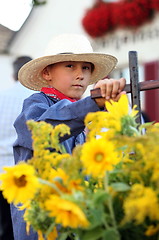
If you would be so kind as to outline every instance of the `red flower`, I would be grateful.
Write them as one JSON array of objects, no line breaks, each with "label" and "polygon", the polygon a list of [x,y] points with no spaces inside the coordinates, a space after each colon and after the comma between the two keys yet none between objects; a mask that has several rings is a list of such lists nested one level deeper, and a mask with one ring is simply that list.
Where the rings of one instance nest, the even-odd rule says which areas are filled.
[{"label": "red flower", "polygon": [[152,9],[159,11],[159,0],[151,0],[151,5]]},{"label": "red flower", "polygon": [[106,32],[112,30],[113,26],[112,27],[111,16],[111,8],[112,4],[110,3],[106,4],[102,2],[101,2],[92,9],[88,10],[85,16],[82,21],[83,26],[89,35],[93,37],[97,37],[100,36]]},{"label": "red flower", "polygon": [[154,15],[155,10],[159,10],[159,0],[124,0],[114,3],[102,2],[102,0],[98,0],[94,6],[85,13],[87,14],[83,17],[82,22],[82,24],[85,30],[90,36],[95,37],[99,37],[117,28],[137,28],[137,27],[142,25],[146,22],[150,20]]},{"label": "red flower", "polygon": [[114,14],[116,15],[116,25],[123,27],[128,27],[126,28],[132,27],[136,27],[141,25],[145,22],[151,18],[151,11],[148,0],[137,0],[133,1],[129,1],[131,2],[126,1],[124,2],[120,2],[117,9],[116,7],[113,13]]}]

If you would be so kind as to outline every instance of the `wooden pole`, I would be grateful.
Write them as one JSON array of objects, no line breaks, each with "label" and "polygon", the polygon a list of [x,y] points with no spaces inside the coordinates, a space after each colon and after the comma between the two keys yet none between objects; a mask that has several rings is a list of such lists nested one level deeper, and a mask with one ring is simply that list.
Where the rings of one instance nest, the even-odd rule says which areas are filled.
[{"label": "wooden pole", "polygon": [[[159,88],[159,80],[151,80],[143,82],[139,82],[138,65],[137,52],[135,51],[129,51],[129,64],[130,80],[130,84],[126,84],[125,88],[123,90],[127,92],[125,93],[131,93],[132,108],[135,105],[137,105],[137,109],[139,112],[138,117],[136,120],[136,122],[140,124],[141,122],[141,114],[140,95],[140,91],[143,91],[155,89]],[[93,89],[90,91],[92,100],[93,99],[96,98],[102,98],[100,88],[95,88],[97,89]]]},{"label": "wooden pole", "polygon": [[129,64],[130,78],[130,82],[131,96],[132,106],[136,105],[137,106],[138,114],[136,120],[137,123],[140,124],[141,124],[141,112],[140,95],[140,87],[139,82],[138,65],[137,52],[135,51],[130,51],[129,54]]}]

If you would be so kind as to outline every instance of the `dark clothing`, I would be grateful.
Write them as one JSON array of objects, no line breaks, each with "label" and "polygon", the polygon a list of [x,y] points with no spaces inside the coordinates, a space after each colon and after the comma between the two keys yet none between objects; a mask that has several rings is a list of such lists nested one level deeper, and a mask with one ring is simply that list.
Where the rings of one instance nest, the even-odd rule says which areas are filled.
[{"label": "dark clothing", "polygon": [[[100,110],[95,101],[90,98],[92,97],[87,97],[76,102],[71,102],[65,99],[58,101],[45,95],[46,94],[42,93],[36,93],[31,96],[24,101],[24,103],[22,112],[16,120],[14,125],[16,129],[18,137],[14,145],[14,155],[16,163],[21,160],[26,160],[32,157],[33,152],[32,145],[31,134],[26,125],[26,121],[32,119],[36,121],[44,121],[53,125],[57,125],[63,123],[69,126],[71,130],[71,135],[64,137],[61,141],[65,147],[67,152],[71,153],[74,147],[78,144],[83,144],[85,140],[84,127],[84,119],[88,112],[95,112]],[[13,225],[15,240],[37,240],[37,234],[31,233],[33,234],[27,237],[25,230],[25,224],[22,218],[23,212],[19,211],[12,205],[12,213]]]},{"label": "dark clothing", "polygon": [[3,196],[1,190],[0,192],[0,240],[14,240],[13,234],[12,223],[11,219],[10,206],[7,201]]}]

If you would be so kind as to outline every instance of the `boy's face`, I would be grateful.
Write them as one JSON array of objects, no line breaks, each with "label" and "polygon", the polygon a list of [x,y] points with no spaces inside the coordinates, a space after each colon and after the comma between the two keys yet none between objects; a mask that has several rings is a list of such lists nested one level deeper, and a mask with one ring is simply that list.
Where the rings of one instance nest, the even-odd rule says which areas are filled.
[{"label": "boy's face", "polygon": [[80,99],[83,94],[85,91],[90,81],[90,79],[92,72],[92,65],[91,63],[83,62],[78,62],[71,61],[67,62],[62,62],[54,64],[45,68],[42,73],[43,77],[43,78],[47,80],[49,86],[55,88],[67,96],[71,98]]}]

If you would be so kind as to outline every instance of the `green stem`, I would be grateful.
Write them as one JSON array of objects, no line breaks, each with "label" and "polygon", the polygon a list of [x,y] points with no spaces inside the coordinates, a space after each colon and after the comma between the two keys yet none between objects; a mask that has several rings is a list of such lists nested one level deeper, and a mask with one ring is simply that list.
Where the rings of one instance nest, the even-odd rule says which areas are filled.
[{"label": "green stem", "polygon": [[135,132],[137,136],[138,136],[142,135],[140,133],[135,127],[129,126],[130,129],[133,130],[134,134]]},{"label": "green stem", "polygon": [[51,187],[60,195],[62,195],[62,193],[59,189],[54,183],[50,183],[49,181],[39,178],[38,177],[39,182],[43,184],[47,185]]},{"label": "green stem", "polygon": [[105,220],[104,224],[107,230],[108,229],[110,228],[106,220]]},{"label": "green stem", "polygon": [[76,234],[75,236],[75,240],[80,240],[78,236]]},{"label": "green stem", "polygon": [[[120,236],[118,230],[116,221],[114,212],[113,208],[112,199],[111,195],[109,194],[108,201],[108,206],[110,214],[112,221],[113,226],[116,230],[116,231],[118,234],[119,236],[119,240],[120,238]],[[109,177],[108,179],[108,174],[107,170],[105,176],[104,180],[104,184],[106,192],[109,193],[109,187],[108,189],[109,186],[108,181]]]},{"label": "green stem", "polygon": [[63,154],[67,153],[67,152],[64,146],[61,144],[60,149],[61,153]]},{"label": "green stem", "polygon": [[56,224],[53,222],[49,227],[46,232],[45,234],[47,238],[48,236],[51,232],[55,226]]}]

